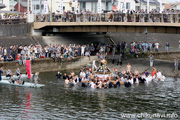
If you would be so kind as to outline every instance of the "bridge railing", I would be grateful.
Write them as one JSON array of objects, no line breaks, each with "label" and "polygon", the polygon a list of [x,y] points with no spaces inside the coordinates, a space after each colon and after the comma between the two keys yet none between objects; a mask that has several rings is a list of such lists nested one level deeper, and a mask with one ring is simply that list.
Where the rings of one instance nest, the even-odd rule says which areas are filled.
[{"label": "bridge railing", "polygon": [[13,18],[9,19],[0,19],[0,24],[20,24],[28,22],[27,21],[27,19],[25,18]]},{"label": "bridge railing", "polygon": [[67,14],[52,14],[52,21],[50,15],[50,14],[35,15],[35,22],[155,22],[172,23],[180,23],[180,14],[157,14],[159,13],[151,14],[153,13],[147,14],[143,14],[141,13],[137,14],[133,13],[135,14],[116,13],[111,13],[93,14],[92,13],[86,14],[73,14],[69,13]]}]

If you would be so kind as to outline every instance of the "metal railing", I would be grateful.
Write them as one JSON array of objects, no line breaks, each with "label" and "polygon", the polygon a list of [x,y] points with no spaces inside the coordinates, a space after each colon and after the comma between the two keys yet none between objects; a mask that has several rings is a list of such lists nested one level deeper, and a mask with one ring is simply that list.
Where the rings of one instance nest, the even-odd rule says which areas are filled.
[{"label": "metal railing", "polygon": [[66,14],[52,14],[52,19],[51,21],[50,17],[51,19],[50,14],[35,15],[35,22],[156,22],[173,23],[180,23],[180,13],[174,14],[157,14],[159,13],[154,14],[150,13],[151,14],[143,14],[141,13],[137,14],[133,13],[135,14],[116,13],[111,13],[93,14],[76,14],[68,13]]},{"label": "metal railing", "polygon": [[27,19],[25,18],[13,18],[11,19],[0,19],[0,24],[20,24],[27,23]]}]

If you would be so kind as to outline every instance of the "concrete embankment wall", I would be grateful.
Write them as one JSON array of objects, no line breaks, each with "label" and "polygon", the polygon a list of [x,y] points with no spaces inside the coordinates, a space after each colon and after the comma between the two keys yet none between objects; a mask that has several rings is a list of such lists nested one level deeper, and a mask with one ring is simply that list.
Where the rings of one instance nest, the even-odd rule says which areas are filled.
[{"label": "concrete embankment wall", "polygon": [[[38,71],[41,72],[51,71],[66,70],[78,69],[92,62],[94,60],[92,59],[97,59],[97,57],[96,56],[92,56],[90,61],[88,57],[78,57],[72,60],[66,61],[62,61],[62,64],[55,62],[54,64],[53,60],[48,58],[49,59],[39,59],[35,60],[34,64],[31,64],[32,73],[34,73]],[[16,61],[14,62],[6,62],[0,63],[0,66],[3,67],[4,71],[8,70],[6,69],[11,69],[14,74],[16,70],[16,68],[20,68],[20,69],[22,73],[26,73],[26,67],[23,65],[20,66],[18,62]]]},{"label": "concrete embankment wall", "polygon": [[0,27],[0,36],[18,36],[29,35],[31,31],[32,24],[25,23],[27,24],[3,24],[5,25],[1,24]]},{"label": "concrete embankment wall", "polygon": [[84,45],[82,44],[100,43],[104,44],[105,43],[109,44],[109,40],[102,35],[93,34],[83,33],[68,33],[64,34],[60,34],[56,36],[0,36],[0,46],[10,47],[8,46],[11,45],[22,45],[37,44],[41,44],[42,46],[52,44],[59,44],[64,45],[75,44]]},{"label": "concrete embankment wall", "polygon": [[2,36],[4,37],[0,36],[0,46],[9,47],[9,45],[14,45],[19,46],[17,45],[21,45],[25,46],[23,45],[37,44],[37,40],[38,42],[39,43],[43,45],[44,45],[44,43],[41,36],[31,37],[33,36]]},{"label": "concrete embankment wall", "polygon": [[61,34],[53,36],[43,36],[43,41],[47,44],[61,44],[65,45],[74,44],[78,44],[82,45],[84,44],[99,43],[97,42],[104,44],[104,43],[109,44],[109,40],[102,35],[99,35],[95,33],[61,33]]},{"label": "concrete embankment wall", "polygon": [[116,43],[125,41],[125,42],[129,43],[133,41],[137,41],[135,42],[141,41],[145,41],[153,43],[154,42],[159,42],[160,44],[160,48],[164,48],[167,41],[168,42],[170,43],[170,47],[173,48],[178,48],[179,46],[180,34],[168,34],[154,33],[150,33],[146,34],[142,33],[107,33],[107,35],[111,37]]}]

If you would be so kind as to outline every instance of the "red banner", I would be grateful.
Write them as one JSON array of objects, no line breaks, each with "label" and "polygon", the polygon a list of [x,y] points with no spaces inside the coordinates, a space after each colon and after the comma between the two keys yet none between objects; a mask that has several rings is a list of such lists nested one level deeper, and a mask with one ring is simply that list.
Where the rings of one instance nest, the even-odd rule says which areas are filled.
[{"label": "red banner", "polygon": [[31,78],[31,61],[30,60],[26,60],[26,67],[28,78]]}]

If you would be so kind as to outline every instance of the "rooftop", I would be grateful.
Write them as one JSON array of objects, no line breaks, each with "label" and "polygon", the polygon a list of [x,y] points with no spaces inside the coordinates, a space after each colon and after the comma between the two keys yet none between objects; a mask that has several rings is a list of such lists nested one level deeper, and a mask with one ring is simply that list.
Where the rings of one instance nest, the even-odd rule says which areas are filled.
[{"label": "rooftop", "polygon": [[173,3],[165,4],[165,9],[173,9],[171,8],[178,6],[176,5],[180,5],[180,2],[176,2],[178,3],[171,4]]},{"label": "rooftop", "polygon": [[[155,4],[159,5],[159,1],[157,0],[149,0],[150,4]],[[146,4],[147,2],[147,0],[135,0],[136,3],[141,3],[139,2]]]},{"label": "rooftop", "polygon": [[6,7],[4,4],[0,4],[0,9],[2,9]]}]

